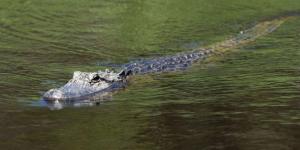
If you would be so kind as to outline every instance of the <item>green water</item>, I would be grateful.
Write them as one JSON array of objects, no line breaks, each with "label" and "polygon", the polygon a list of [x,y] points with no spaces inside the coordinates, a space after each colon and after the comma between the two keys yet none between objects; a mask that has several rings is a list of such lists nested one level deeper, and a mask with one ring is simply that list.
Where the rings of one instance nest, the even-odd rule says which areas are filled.
[{"label": "green water", "polygon": [[184,0],[109,0],[0,0],[0,149],[7,150],[26,149],[30,150],[50,149],[74,150],[91,149],[161,149],[166,150],[170,149],[207,150],[217,149],[276,150],[300,149],[300,19],[296,18],[288,21],[272,34],[265,36],[250,44],[232,52],[224,54],[213,61],[196,64],[188,70],[181,72],[140,76],[133,79],[127,88],[113,95],[113,100],[94,107],[68,108],[58,111],[52,111],[45,107],[40,107],[38,103],[41,96],[48,89],[61,86],[71,78],[73,71],[93,71],[104,68],[98,64],[106,63],[121,64],[135,59],[160,56],[189,50],[199,46],[221,41],[251,26],[261,20],[293,11],[300,12],[300,0]]}]

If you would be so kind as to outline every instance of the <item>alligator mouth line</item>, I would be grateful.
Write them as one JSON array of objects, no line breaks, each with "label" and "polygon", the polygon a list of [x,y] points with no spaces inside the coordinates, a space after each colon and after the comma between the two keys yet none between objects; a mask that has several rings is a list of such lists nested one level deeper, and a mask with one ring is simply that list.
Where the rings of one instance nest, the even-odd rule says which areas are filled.
[{"label": "alligator mouth line", "polygon": [[299,16],[299,13],[290,13],[292,14],[278,17],[263,21],[246,30],[242,31],[234,37],[221,42],[219,42],[209,46],[195,49],[192,51],[183,53],[179,53],[172,56],[168,56],[151,59],[147,59],[122,65],[122,71],[118,73],[109,70],[94,72],[85,72],[75,71],[72,79],[68,81],[65,85],[59,88],[49,90],[43,95],[43,99],[51,109],[60,109],[66,106],[75,106],[88,105],[88,106],[96,104],[102,100],[111,99],[111,93],[120,89],[123,89],[127,85],[129,77],[139,74],[166,72],[181,70],[183,70],[192,65],[193,63],[201,61],[212,55],[225,52],[231,49],[233,49],[254,41],[258,38],[274,31],[287,20]]}]

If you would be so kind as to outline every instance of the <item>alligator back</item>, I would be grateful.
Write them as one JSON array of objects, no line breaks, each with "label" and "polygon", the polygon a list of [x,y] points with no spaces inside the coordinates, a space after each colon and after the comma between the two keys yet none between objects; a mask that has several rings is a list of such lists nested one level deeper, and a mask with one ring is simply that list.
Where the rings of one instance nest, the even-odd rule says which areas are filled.
[{"label": "alligator back", "polygon": [[235,48],[240,47],[248,43],[253,41],[262,36],[270,33],[277,29],[278,27],[288,19],[299,15],[290,15],[274,18],[260,22],[251,28],[240,32],[240,33],[233,37],[223,41],[205,47],[197,48],[190,52],[182,53],[177,54],[173,56],[168,56],[151,59],[147,59],[133,62],[123,65],[123,69],[122,73],[126,76],[131,74],[135,75],[136,74],[142,74],[158,72],[166,72],[185,69],[191,65],[194,61],[202,60],[214,53],[221,53]]},{"label": "alligator back", "polygon": [[130,74],[143,74],[157,72],[168,72],[178,70],[182,70],[190,66],[193,62],[205,59],[207,57],[212,54],[213,51],[210,49],[204,49],[200,50],[186,53],[180,53],[176,55],[172,56],[159,57],[159,58],[137,61],[126,64],[125,64],[123,68],[124,68],[125,74],[129,75]]}]

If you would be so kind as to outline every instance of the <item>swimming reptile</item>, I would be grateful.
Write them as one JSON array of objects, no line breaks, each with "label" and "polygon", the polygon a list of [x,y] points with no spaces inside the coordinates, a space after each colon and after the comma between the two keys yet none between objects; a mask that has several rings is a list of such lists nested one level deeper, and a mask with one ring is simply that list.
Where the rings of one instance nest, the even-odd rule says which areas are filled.
[{"label": "swimming reptile", "polygon": [[135,75],[162,72],[168,72],[185,69],[193,64],[193,63],[201,61],[215,54],[239,47],[255,40],[260,37],[270,33],[277,29],[279,26],[287,20],[295,16],[296,15],[287,15],[260,22],[251,28],[247,30],[242,31],[234,37],[224,41],[205,47],[195,49],[189,52],[179,53],[175,55],[156,58],[154,59],[147,59],[122,65],[121,71],[117,73],[109,70],[93,72],[85,72],[75,71],[72,79],[68,81],[65,85],[59,88],[51,89],[43,95],[43,99],[50,107],[58,109],[63,107],[66,105],[78,105],[86,104],[91,105],[98,100],[110,95],[110,93],[123,88],[127,85],[129,78]]}]

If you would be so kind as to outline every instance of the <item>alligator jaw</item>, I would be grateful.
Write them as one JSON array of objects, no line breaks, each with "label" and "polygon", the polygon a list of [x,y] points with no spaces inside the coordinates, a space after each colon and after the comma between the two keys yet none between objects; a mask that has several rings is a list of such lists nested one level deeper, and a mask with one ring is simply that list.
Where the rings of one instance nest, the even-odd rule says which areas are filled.
[{"label": "alligator jaw", "polygon": [[125,80],[126,82],[126,77],[122,76],[121,73],[115,73],[108,70],[104,71],[92,72],[82,72],[78,71],[74,72],[73,77],[72,79],[68,81],[65,85],[59,88],[51,89],[48,91],[43,95],[43,99],[48,100],[46,101],[61,100],[71,100],[69,99],[75,100],[86,99],[90,97],[92,97],[96,95],[101,95],[119,88],[123,87]]}]

